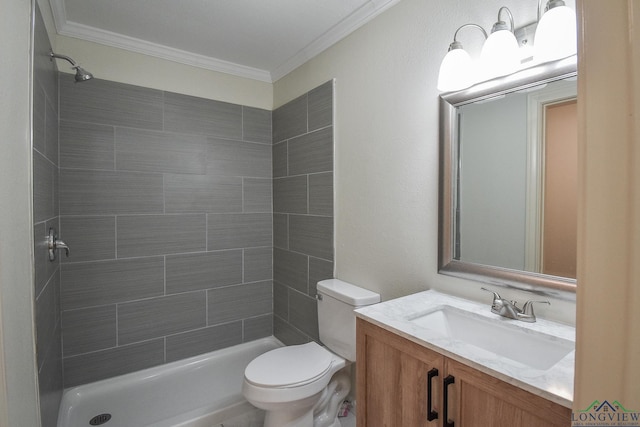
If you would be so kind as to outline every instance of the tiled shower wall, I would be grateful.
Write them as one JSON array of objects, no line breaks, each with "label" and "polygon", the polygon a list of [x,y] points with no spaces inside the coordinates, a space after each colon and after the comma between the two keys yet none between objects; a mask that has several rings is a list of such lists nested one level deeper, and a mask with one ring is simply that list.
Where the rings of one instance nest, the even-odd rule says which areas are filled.
[{"label": "tiled shower wall", "polygon": [[188,357],[272,334],[273,223],[272,200],[272,115],[270,111],[100,80],[76,84],[71,76],[60,74],[60,232],[71,250],[71,257],[62,259],[61,296],[63,341],[64,385],[68,387]]},{"label": "tiled shower wall", "polygon": [[333,277],[334,244],[333,229],[333,81],[329,81],[304,95],[275,110],[273,114],[273,142],[274,274],[274,335],[286,344],[295,344],[319,339],[316,300],[316,283],[320,280]]},{"label": "tiled shower wall", "polygon": [[55,426],[62,392],[61,333],[59,290],[60,286],[60,261],[50,262],[48,258],[48,249],[45,243],[45,237],[50,227],[59,228],[58,167],[58,94],[57,77],[58,73],[55,63],[49,59],[50,45],[42,17],[36,2],[34,25],[33,131],[33,211],[34,223],[35,307],[37,346],[37,355],[42,427]]}]

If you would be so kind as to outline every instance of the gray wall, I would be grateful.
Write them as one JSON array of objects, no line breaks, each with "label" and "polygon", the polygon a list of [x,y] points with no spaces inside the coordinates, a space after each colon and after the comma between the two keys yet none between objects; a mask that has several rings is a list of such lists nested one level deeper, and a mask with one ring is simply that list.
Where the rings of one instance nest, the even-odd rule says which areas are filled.
[{"label": "gray wall", "polygon": [[57,68],[48,55],[51,48],[40,11],[36,3],[34,26],[34,74],[33,97],[33,193],[35,279],[35,309],[37,342],[36,346],[40,393],[40,408],[43,427],[56,426],[58,410],[62,389],[61,337],[60,306],[60,261],[49,262],[45,238],[50,226],[59,229],[58,166],[58,103]]},{"label": "gray wall", "polygon": [[68,387],[192,356],[272,334],[272,135],[270,111],[99,80],[75,84],[71,76],[60,74],[60,234],[71,247],[71,256],[62,260],[61,294],[64,367],[64,385]]},{"label": "gray wall", "polygon": [[286,344],[300,343],[318,339],[317,305],[315,300],[316,284],[319,280],[333,277],[334,246],[333,229],[333,81],[330,81],[273,111],[273,179],[274,221],[274,335]]}]

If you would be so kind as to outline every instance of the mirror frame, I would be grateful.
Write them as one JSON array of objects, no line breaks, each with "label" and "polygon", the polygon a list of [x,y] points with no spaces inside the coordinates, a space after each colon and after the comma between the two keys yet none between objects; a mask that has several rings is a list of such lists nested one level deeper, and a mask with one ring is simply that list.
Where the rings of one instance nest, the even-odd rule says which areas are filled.
[{"label": "mirror frame", "polygon": [[470,103],[484,100],[512,92],[525,90],[541,84],[577,76],[577,61],[575,56],[530,67],[513,74],[477,84],[465,90],[440,94],[439,133],[440,137],[439,206],[439,232],[438,273],[499,286],[529,291],[540,295],[575,301],[576,280],[574,279],[460,261],[453,258],[453,251],[455,243],[454,228],[456,196],[458,153],[458,128],[456,108]]}]

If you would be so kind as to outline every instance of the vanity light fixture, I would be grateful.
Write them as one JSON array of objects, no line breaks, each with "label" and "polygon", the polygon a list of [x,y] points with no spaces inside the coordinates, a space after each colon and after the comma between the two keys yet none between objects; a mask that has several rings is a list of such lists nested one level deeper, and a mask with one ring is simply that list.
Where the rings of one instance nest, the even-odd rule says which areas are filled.
[{"label": "vanity light fixture", "polygon": [[[504,6],[499,9],[498,20],[493,26],[489,37],[481,26],[474,24],[465,24],[457,29],[449,49],[440,66],[437,88],[442,92],[463,90],[477,83],[513,73],[528,66],[564,58],[576,54],[576,19],[574,11],[565,5],[564,0],[547,0],[545,12],[541,17],[542,0],[538,0],[538,21],[519,29],[515,29],[513,16],[510,10]],[[478,64],[474,64],[469,55],[457,40],[457,35],[460,30],[467,27],[475,27],[482,31],[486,39],[483,45]],[[533,62],[530,53],[525,54],[531,47],[528,39],[535,29]],[[510,26],[502,18],[503,12],[508,14]],[[523,48],[519,47],[519,40],[523,41]],[[524,39],[523,32],[529,36]],[[520,34],[518,40],[515,34]]]},{"label": "vanity light fixture", "polygon": [[541,63],[564,58],[577,53],[577,40],[576,19],[575,12],[565,4],[564,0],[549,0],[546,5],[544,13],[540,19],[541,0],[538,1],[538,24],[535,32],[534,41],[534,58],[537,63]]},{"label": "vanity light fixture", "polygon": [[455,91],[465,89],[471,86],[476,82],[475,67],[470,55],[464,50],[462,44],[457,39],[458,32],[464,28],[478,28],[483,34],[486,41],[487,33],[482,27],[476,24],[465,24],[458,28],[454,34],[454,38],[440,66],[437,89],[444,92]]},{"label": "vanity light fixture", "polygon": [[[515,27],[512,12],[506,7],[500,7],[498,14],[498,20],[492,27],[491,33],[483,45],[480,58],[480,80],[482,81],[510,74],[518,70],[520,66],[520,59],[518,43],[514,34]],[[510,22],[510,28],[500,17],[504,10],[508,14]]]}]

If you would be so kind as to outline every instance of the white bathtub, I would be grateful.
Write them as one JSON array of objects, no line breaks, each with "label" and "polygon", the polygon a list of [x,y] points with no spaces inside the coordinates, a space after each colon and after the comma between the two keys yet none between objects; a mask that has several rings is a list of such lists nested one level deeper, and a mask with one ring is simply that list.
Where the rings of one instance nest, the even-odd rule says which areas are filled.
[{"label": "white bathtub", "polygon": [[108,427],[204,427],[218,426],[222,422],[252,409],[241,394],[244,371],[249,362],[259,355],[282,345],[276,338],[269,337],[172,363],[76,387],[65,391],[61,404],[57,427],[91,427],[90,420],[102,414],[111,414],[110,420],[101,425]]}]

